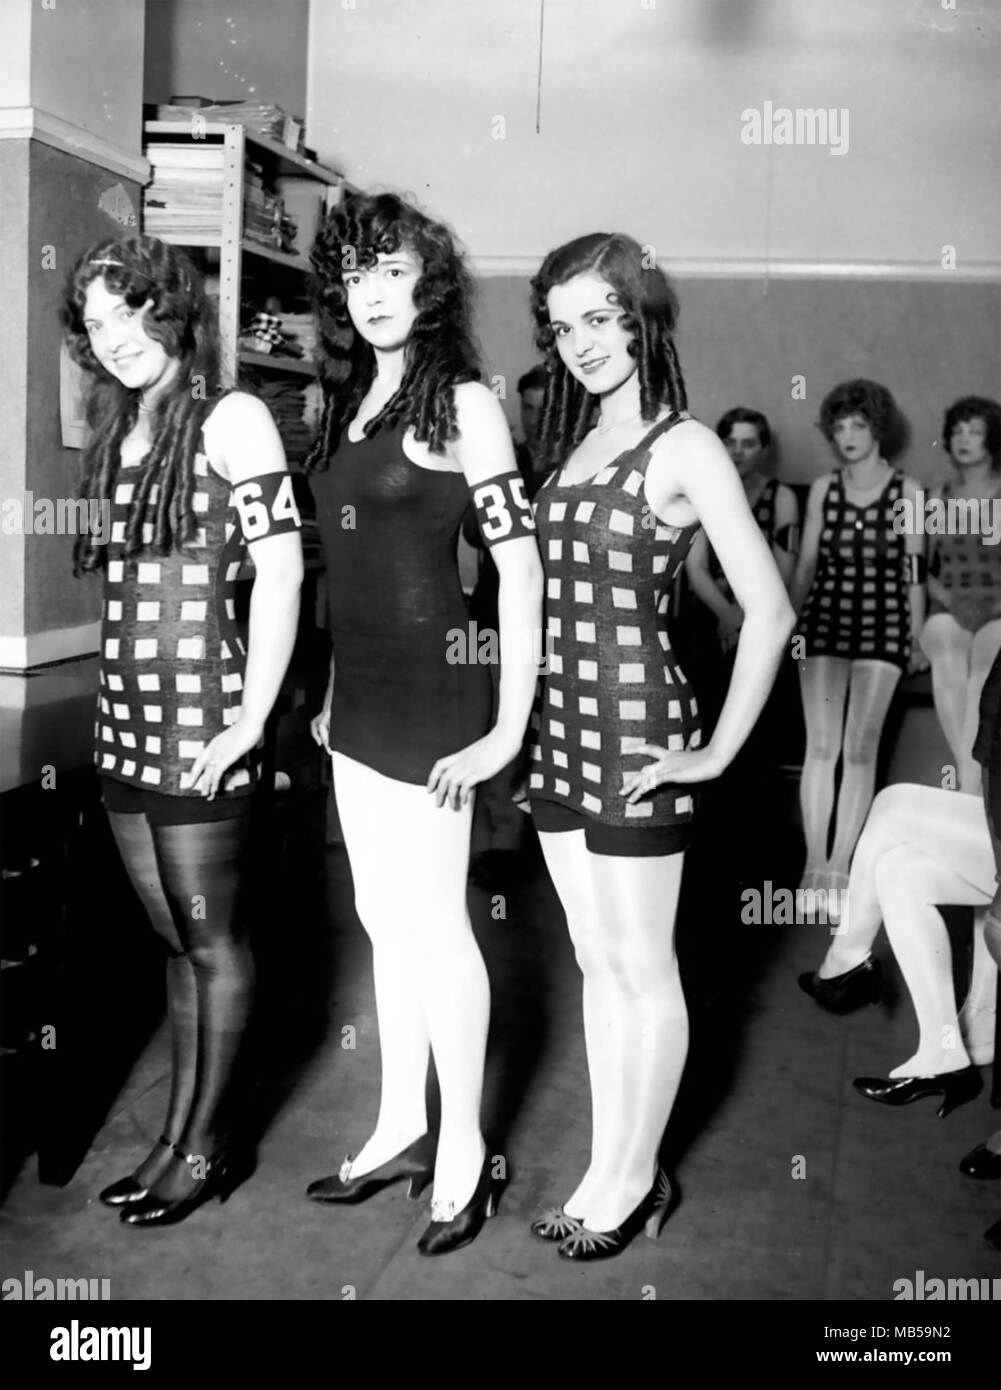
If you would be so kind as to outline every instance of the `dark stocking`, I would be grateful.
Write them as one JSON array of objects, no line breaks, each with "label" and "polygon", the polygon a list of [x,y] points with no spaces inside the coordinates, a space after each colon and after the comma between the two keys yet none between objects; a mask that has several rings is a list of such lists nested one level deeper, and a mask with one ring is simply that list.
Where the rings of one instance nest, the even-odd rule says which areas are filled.
[{"label": "dark stocking", "polygon": [[[152,828],[161,880],[174,922],[194,976],[197,999],[197,1057],[192,1101],[177,1146],[186,1154],[211,1158],[225,1135],[222,1108],[249,1013],[253,979],[253,962],[241,915],[241,868],[249,830],[247,819],[241,817],[210,823]],[[169,1198],[187,1195],[193,1180],[205,1176],[204,1165],[175,1164],[155,1185],[158,1196]]]},{"label": "dark stocking", "polygon": [[[152,832],[144,815],[109,813],[109,822],[122,859],[133,886],[166,952],[166,990],[172,1065],[170,1096],[162,1133],[173,1142],[179,1141],[194,1094],[197,1047],[197,1000],[195,974],[191,961],[184,952],[161,882]],[[172,1162],[171,1151],[159,1143],[136,1171],[138,1181],[151,1186]]]}]

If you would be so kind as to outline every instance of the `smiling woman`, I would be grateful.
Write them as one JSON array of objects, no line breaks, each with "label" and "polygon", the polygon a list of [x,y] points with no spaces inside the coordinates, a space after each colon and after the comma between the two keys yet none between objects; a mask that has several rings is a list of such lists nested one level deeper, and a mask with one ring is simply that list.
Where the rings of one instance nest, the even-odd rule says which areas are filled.
[{"label": "smiling woman", "polygon": [[[557,1243],[562,1258],[588,1262],[616,1255],[643,1229],[655,1237],[675,1200],[671,1181],[659,1164],[659,1146],[684,1067],[689,1026],[673,943],[674,919],[698,786],[726,769],[759,717],[793,618],[780,576],[755,522],[738,475],[717,436],[687,415],[684,383],[673,339],[677,304],[666,279],[632,238],[598,233],[552,251],[532,282],[537,344],[547,358],[548,382],[540,444],[554,471],[534,499],[545,568],[548,659],[528,781],[533,815],[583,975],[583,1008],[593,1112],[591,1163],[570,1198],[532,1223],[534,1235]],[[669,591],[700,526],[704,526],[745,614],[729,693],[710,743],[703,748],[699,714],[691,688],[671,648],[667,619]]]},{"label": "smiling woman", "polygon": [[[110,511],[110,536],[81,535],[76,543],[77,570],[103,572],[104,594],[95,756],[111,828],[129,877],[165,949],[172,1060],[171,1090],[162,1137],[135,1172],[107,1186],[99,1196],[132,1227],[179,1223],[212,1196],[224,1197],[250,1170],[250,1156],[236,1152],[226,1105],[252,993],[252,960],[245,935],[244,874],[251,794],[260,774],[259,747],[294,641],[302,567],[299,527],[280,439],[269,413],[257,400],[236,391],[220,399],[213,318],[196,271],[183,254],[151,237],[103,241],[80,256],[69,276],[63,308],[69,348],[88,376],[91,439],[84,453],[83,499]],[[238,631],[233,605],[235,577],[248,550],[255,564],[248,640]]]}]

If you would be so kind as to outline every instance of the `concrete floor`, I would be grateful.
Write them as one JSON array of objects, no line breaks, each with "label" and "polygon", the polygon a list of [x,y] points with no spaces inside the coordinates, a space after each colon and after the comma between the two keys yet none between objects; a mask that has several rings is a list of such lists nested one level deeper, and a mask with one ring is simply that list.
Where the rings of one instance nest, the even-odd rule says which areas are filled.
[{"label": "concrete floor", "polygon": [[[129,1229],[95,1199],[103,1184],[130,1171],[158,1135],[167,1092],[167,1042],[161,1029],[148,1044],[71,1184],[61,1189],[39,1185],[31,1159],[14,1183],[2,1214],[2,1275],[108,1278],[115,1299],[162,1300],[494,1299],[890,1300],[898,1278],[996,1277],[1000,1264],[981,1236],[998,1214],[998,1184],[969,1181],[955,1170],[959,1157],[999,1125],[986,1091],[942,1121],[931,1098],[899,1111],[865,1102],[850,1086],[856,1074],[881,1074],[913,1050],[916,1032],[910,1004],[890,963],[894,1001],[841,1020],[823,1013],[795,986],[798,972],[815,967],[824,949],[824,926],[750,927],[739,922],[741,880],[704,847],[687,864],[678,942],[693,1026],[690,1058],[664,1150],[681,1184],[682,1200],[656,1244],[640,1238],[618,1259],[584,1267],[569,1266],[526,1231],[533,1214],[566,1196],[586,1162],[589,1111],[576,970],[555,896],[541,867],[507,898],[507,920],[492,921],[488,895],[472,888],[469,901],[492,981],[494,1008],[484,1113],[492,1149],[509,1157],[509,1182],[496,1217],[471,1246],[446,1259],[421,1259],[414,1248],[427,1214],[397,1186],[354,1208],[321,1208],[303,1199],[306,1182],[337,1167],[363,1140],[376,1114],[379,1059],[367,945],[351,909],[350,876],[343,850],[327,849],[320,874],[300,886],[258,941],[261,1031],[270,1027],[268,1050],[256,1045],[254,1098],[262,1121],[257,1170],[224,1207],[211,1202],[180,1226],[152,1232]],[[799,838],[777,805],[755,849],[758,882],[795,883]],[[895,763],[892,780],[930,780],[941,759],[933,726],[918,723],[907,768]],[[356,1031],[356,1048],[342,1047],[348,1025]],[[883,937],[878,952],[892,962]]]}]

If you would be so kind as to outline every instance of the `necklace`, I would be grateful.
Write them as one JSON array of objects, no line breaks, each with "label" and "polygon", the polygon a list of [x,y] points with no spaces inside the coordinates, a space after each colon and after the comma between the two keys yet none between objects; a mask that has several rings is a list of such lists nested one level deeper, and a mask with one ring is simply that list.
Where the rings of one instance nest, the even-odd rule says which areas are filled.
[{"label": "necklace", "polygon": [[632,415],[620,421],[615,421],[607,425],[603,425],[600,420],[595,427],[595,433],[602,435],[609,433],[612,430],[632,423],[641,418],[641,411],[637,411]]}]

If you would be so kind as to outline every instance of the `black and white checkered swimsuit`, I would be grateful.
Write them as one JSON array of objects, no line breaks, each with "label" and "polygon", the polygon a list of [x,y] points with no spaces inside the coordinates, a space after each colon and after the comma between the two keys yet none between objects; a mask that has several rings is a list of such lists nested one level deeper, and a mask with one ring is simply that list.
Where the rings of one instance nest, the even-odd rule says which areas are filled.
[{"label": "black and white checkered swimsuit", "polygon": [[529,782],[530,797],[560,803],[609,826],[683,827],[692,819],[693,801],[690,787],[666,784],[633,805],[620,795],[624,775],[649,764],[649,756],[634,753],[645,742],[677,751],[700,746],[700,721],[694,693],[673,655],[666,625],[670,590],[699,527],[678,528],[658,521],[645,501],[644,482],[654,440],[688,415],[678,413],[659,423],[636,445],[584,483],[566,484],[555,474],[541,486],[534,503],[546,580],[545,613],[548,667],[542,682],[540,710],[532,717],[535,731]]},{"label": "black and white checkered swimsuit", "polygon": [[[196,757],[213,738],[238,719],[241,709],[246,650],[235,620],[234,584],[247,548],[231,498],[231,485],[211,470],[202,440],[194,461],[193,506],[199,530],[186,555],[174,550],[164,557],[147,548],[130,558],[124,555],[125,527],[131,498],[144,464],[121,465],[114,487],[105,577],[95,758],[100,774],[151,792],[204,801],[191,787],[189,771]],[[224,776],[219,791],[241,795],[252,790],[260,771],[256,751],[235,763]],[[143,525],[143,541],[152,541],[153,524]],[[155,483],[149,504],[155,507],[157,487]]]},{"label": "black and white checkered swimsuit", "polygon": [[903,497],[904,475],[894,470],[881,494],[864,508],[847,500],[842,473],[838,470],[826,491],[816,573],[803,612],[803,630],[807,657],[825,655],[852,659],[882,660],[906,669],[911,641],[905,534],[894,529],[894,507]]}]

